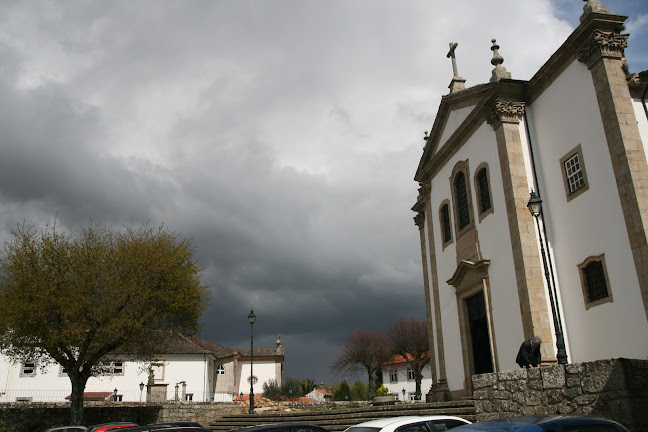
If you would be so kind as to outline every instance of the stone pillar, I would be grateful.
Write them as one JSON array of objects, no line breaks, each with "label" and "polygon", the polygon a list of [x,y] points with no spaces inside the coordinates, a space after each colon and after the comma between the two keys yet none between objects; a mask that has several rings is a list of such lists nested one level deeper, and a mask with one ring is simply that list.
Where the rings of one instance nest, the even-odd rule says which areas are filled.
[{"label": "stone pillar", "polygon": [[[534,221],[527,207],[530,189],[527,180],[519,123],[524,113],[524,103],[496,99],[486,113],[486,119],[495,131],[497,143],[513,257],[524,335],[527,339],[538,335],[546,342],[553,340],[550,322],[551,318],[547,309],[546,291],[543,279],[543,268],[539,253]],[[542,358],[547,359],[555,359],[554,343],[542,343]]]},{"label": "stone pillar", "polygon": [[606,31],[595,28],[575,52],[575,57],[590,69],[593,80],[621,204],[639,282],[639,286],[647,319],[648,319],[648,167],[633,108],[626,75],[624,69],[624,52],[629,35],[622,35],[615,31]]},{"label": "stone pillar", "polygon": [[[430,197],[431,185],[422,182],[419,191],[419,198],[413,210],[418,211],[415,222],[419,229],[424,279],[424,284],[430,355],[430,362],[432,373],[432,385],[426,397],[427,402],[450,400],[446,377],[441,312],[439,303],[438,280],[436,265],[433,216]],[[439,366],[437,374],[435,344],[437,348]],[[426,245],[426,223],[427,225],[427,244],[429,244],[429,251]],[[434,320],[432,316],[432,307],[434,307]],[[432,286],[430,289],[430,281],[432,281]]]}]

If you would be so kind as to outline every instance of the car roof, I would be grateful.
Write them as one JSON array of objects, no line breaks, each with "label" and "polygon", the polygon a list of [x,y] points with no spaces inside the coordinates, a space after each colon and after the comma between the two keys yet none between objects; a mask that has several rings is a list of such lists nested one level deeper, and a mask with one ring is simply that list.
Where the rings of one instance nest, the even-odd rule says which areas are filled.
[{"label": "car roof", "polygon": [[553,414],[549,415],[541,415],[512,417],[493,420],[461,426],[455,429],[457,432],[468,431],[536,431],[543,426],[545,427],[555,425],[565,426],[570,425],[603,424],[614,425],[619,427],[623,427],[612,420],[594,416],[582,415],[566,415]]},{"label": "car roof", "polygon": [[398,426],[402,423],[405,424],[413,420],[419,420],[423,421],[421,416],[400,416],[396,417],[393,417],[377,419],[364,422],[351,426],[352,427],[365,427],[382,428],[391,425]]}]

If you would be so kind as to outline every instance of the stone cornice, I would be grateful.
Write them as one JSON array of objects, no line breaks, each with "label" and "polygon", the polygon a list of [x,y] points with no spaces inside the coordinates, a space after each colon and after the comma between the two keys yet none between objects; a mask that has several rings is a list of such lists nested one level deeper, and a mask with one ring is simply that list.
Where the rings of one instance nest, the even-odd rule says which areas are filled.
[{"label": "stone cornice", "polygon": [[500,99],[496,99],[494,103],[485,113],[486,122],[495,129],[502,123],[519,123],[524,114],[525,106],[524,102],[517,102]]},{"label": "stone cornice", "polygon": [[588,38],[584,40],[574,54],[577,60],[586,64],[589,68],[601,58],[612,58],[619,59],[623,58],[624,49],[627,48],[627,41],[630,35],[624,34],[620,34],[613,31],[605,31],[598,29],[594,29],[591,33]]},{"label": "stone cornice", "polygon": [[418,212],[416,216],[413,218],[416,225],[419,229],[420,230],[424,228],[425,217],[425,213],[423,212]]},{"label": "stone cornice", "polygon": [[534,102],[575,59],[575,53],[590,36],[596,30],[607,32],[617,32],[621,31],[624,21],[629,17],[625,16],[593,12],[587,15],[582,22],[536,73],[530,80],[526,90],[525,101],[528,105]]},{"label": "stone cornice", "polygon": [[475,262],[464,260],[460,261],[453,275],[446,283],[453,286],[457,289],[462,283],[464,279],[469,272],[475,273],[475,280],[484,278],[488,276],[487,270],[490,263],[490,259],[485,259]]}]

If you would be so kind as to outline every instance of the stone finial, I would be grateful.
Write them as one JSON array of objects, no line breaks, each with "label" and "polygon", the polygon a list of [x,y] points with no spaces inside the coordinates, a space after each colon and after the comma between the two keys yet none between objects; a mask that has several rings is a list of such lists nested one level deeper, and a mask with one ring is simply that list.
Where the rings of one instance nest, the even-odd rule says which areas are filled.
[{"label": "stone finial", "polygon": [[502,65],[504,59],[499,53],[499,45],[496,44],[496,39],[492,39],[492,45],[491,49],[493,52],[493,57],[491,62],[495,67],[492,72],[492,76],[490,82],[498,81],[503,78],[510,79],[511,75]]},{"label": "stone finial", "polygon": [[282,348],[282,343],[280,337],[280,335],[278,335],[278,337],[276,341],[276,347],[278,348]]},{"label": "stone finial", "polygon": [[600,0],[582,0],[586,2],[586,3],[583,9],[583,13],[580,18],[581,23],[585,20],[586,16],[593,12],[598,13],[610,14],[609,9],[601,4]]}]

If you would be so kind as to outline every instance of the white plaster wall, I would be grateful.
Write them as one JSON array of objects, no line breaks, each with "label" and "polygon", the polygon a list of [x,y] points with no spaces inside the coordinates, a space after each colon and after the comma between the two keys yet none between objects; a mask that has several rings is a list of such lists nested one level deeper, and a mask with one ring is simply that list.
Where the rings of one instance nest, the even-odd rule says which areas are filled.
[{"label": "white plaster wall", "polygon": [[[257,383],[253,385],[254,395],[261,395],[263,392],[263,384],[271,379],[276,380],[275,371],[275,361],[257,361],[255,358],[253,365],[252,372],[258,379]],[[250,390],[250,384],[247,380],[250,375],[250,362],[248,361],[238,363],[238,371],[237,376],[239,377],[238,384],[238,393],[242,392],[245,395],[249,394]]]},{"label": "white plaster wall", "polygon": [[438,219],[438,210],[442,201],[446,199],[452,200],[450,177],[457,162],[468,159],[470,172],[471,198],[473,209],[476,217],[477,207],[474,180],[475,169],[483,162],[488,163],[494,212],[479,222],[478,217],[475,221],[483,257],[492,260],[489,269],[489,275],[493,312],[493,323],[495,343],[500,370],[515,368],[514,359],[523,337],[518,294],[512,258],[510,235],[501,179],[501,173],[495,135],[491,126],[484,123],[444,167],[434,179],[432,185],[432,217],[436,217],[435,224],[435,237],[441,313],[443,325],[446,373],[450,390],[462,389],[464,385],[464,374],[460,330],[455,289],[445,282],[453,276],[457,267],[454,224],[454,217],[451,218],[453,226],[453,243],[442,251],[440,226]]},{"label": "white plaster wall", "polygon": [[[7,372],[5,396],[0,396],[0,401],[14,402],[17,397],[31,397],[33,401],[63,401],[71,392],[71,385],[68,376],[62,373],[59,365],[37,366],[37,372],[35,376],[20,376],[20,364],[10,364],[7,359],[3,357],[0,363]],[[175,384],[183,380],[187,382],[186,393],[194,393],[194,401],[208,401],[212,394],[208,391],[209,379],[205,375],[207,369],[204,355],[197,355],[191,357],[186,355],[168,355],[164,357],[165,369],[164,380],[155,382],[168,384],[167,391],[167,399],[172,399],[175,395]],[[124,362],[124,375],[91,377],[86,384],[85,392],[112,392],[117,389],[119,395],[123,395],[123,401],[140,401],[139,383],[147,384],[148,376],[146,364],[135,362]],[[182,396],[182,385],[179,385],[179,395]],[[142,394],[144,401],[146,396],[146,388]]]},{"label": "white plaster wall", "polygon": [[448,116],[444,131],[439,142],[441,143],[445,143],[467,117],[470,113],[474,107],[470,106],[451,111]]},{"label": "white plaster wall", "polygon": [[[527,109],[536,164],[543,201],[543,209],[559,287],[566,335],[570,349],[570,362],[576,362],[617,357],[645,358],[648,353],[648,324],[646,320],[615,179],[591,75],[586,67],[575,60],[552,85]],[[588,257],[604,254],[614,302],[601,305],[586,310],[577,265]],[[559,160],[579,144],[582,146],[584,162],[589,183],[589,190],[567,203]]]},{"label": "white plaster wall", "polygon": [[[416,393],[416,380],[407,380],[407,374],[408,366],[405,364],[400,364],[396,365],[391,365],[383,368],[383,385],[389,389],[390,393],[397,395],[399,400],[403,400],[402,390],[405,389],[406,393],[405,400],[409,400],[409,395],[412,395]],[[424,367],[422,373],[423,377],[421,383],[422,400],[425,400],[425,396],[432,385],[431,370],[430,363]],[[397,371],[397,382],[391,382],[391,371],[393,370]]]},{"label": "white plaster wall", "polygon": [[645,110],[644,105],[641,99],[637,98],[638,99],[633,99],[633,106],[637,120],[640,135],[644,149],[644,153],[648,154],[648,118]]}]

